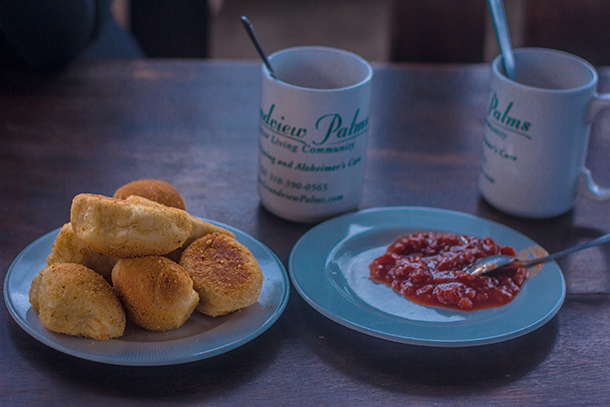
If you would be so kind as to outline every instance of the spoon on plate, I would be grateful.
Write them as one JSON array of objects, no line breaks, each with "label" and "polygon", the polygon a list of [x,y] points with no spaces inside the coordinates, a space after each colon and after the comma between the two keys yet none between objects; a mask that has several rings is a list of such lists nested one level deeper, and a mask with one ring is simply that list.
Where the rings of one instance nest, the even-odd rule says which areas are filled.
[{"label": "spoon on plate", "polygon": [[252,25],[248,18],[242,15],[241,19],[242,23],[248,34],[256,49],[263,61],[269,72],[270,76],[277,79],[266,54],[263,49],[262,46],[255,33]]},{"label": "spoon on plate", "polygon": [[502,0],[488,0],[488,4],[496,32],[497,37],[504,64],[506,75],[509,79],[515,80],[515,64],[511,41],[509,30],[504,7]]},{"label": "spoon on plate", "polygon": [[[609,233],[592,240],[579,244],[567,249],[543,257],[521,261],[522,264],[526,267],[545,262],[560,257],[595,246],[610,242],[610,233]],[[467,270],[470,274],[479,275],[486,273],[511,263],[517,259],[513,257],[504,255],[496,255],[478,259],[471,268]]]}]

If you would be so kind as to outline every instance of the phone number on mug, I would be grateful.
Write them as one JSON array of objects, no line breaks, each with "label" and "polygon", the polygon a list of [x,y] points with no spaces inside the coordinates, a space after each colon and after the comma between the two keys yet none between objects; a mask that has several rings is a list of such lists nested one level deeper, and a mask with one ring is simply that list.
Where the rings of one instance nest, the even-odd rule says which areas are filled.
[{"label": "phone number on mug", "polygon": [[269,173],[268,178],[270,181],[275,183],[278,185],[283,186],[290,189],[298,190],[302,189],[306,191],[324,191],[328,190],[328,183],[318,184],[309,183],[304,185],[301,183],[288,180],[285,180],[282,178]]}]

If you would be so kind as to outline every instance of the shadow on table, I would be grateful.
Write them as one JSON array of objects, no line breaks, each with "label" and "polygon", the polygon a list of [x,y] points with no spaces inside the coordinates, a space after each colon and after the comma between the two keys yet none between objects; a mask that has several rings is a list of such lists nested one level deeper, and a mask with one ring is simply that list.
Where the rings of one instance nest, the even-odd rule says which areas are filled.
[{"label": "shadow on table", "polygon": [[301,223],[285,220],[271,213],[260,203],[256,215],[256,224],[257,238],[271,249],[283,263],[287,267],[289,256],[295,244],[305,233],[316,225],[315,223]]},{"label": "shadow on table", "polygon": [[[118,398],[127,400],[150,401],[170,400],[174,402],[185,401],[209,402],[224,397],[230,392],[242,386],[246,386],[271,365],[280,347],[284,330],[291,330],[280,319],[259,337],[227,353],[203,360],[179,365],[144,367],[118,366],[82,360],[54,350],[30,337],[14,323],[7,330],[18,353],[40,373],[63,385],[57,387],[57,391],[62,397],[71,390],[84,394],[90,392],[97,395],[100,400],[107,396],[109,401]],[[47,394],[49,398],[58,397],[54,394]]]},{"label": "shadow on table", "polygon": [[434,386],[434,392],[440,396],[444,394],[467,394],[479,392],[482,387],[500,386],[508,381],[516,379],[526,374],[542,362],[552,349],[557,335],[558,326],[556,318],[537,330],[527,335],[500,343],[473,347],[455,348],[441,348],[410,345],[387,341],[356,332],[342,326],[326,318],[312,309],[303,308],[301,313],[306,325],[310,326],[309,332],[315,332],[318,337],[308,340],[317,344],[311,349],[322,359],[349,377],[392,392],[414,394],[429,394],[430,389],[424,386]]},{"label": "shadow on table", "polygon": [[584,240],[591,239],[598,237],[602,234],[606,233],[594,227],[585,227],[575,224],[575,211],[571,210],[564,214],[552,218],[544,219],[531,219],[512,216],[504,213],[494,208],[482,198],[478,201],[476,215],[502,224],[514,229],[524,234],[543,246],[550,252],[555,252],[566,248],[576,244]]},{"label": "shadow on table", "polygon": [[[480,199],[476,215],[498,222],[516,230],[530,238],[550,252],[554,253],[584,242],[597,238],[610,231],[604,223],[584,224],[576,218],[575,209],[554,218],[535,220],[509,216],[493,208],[482,199]],[[557,263],[562,270],[566,281],[568,294],[610,294],[610,245],[606,244],[556,259]]]}]

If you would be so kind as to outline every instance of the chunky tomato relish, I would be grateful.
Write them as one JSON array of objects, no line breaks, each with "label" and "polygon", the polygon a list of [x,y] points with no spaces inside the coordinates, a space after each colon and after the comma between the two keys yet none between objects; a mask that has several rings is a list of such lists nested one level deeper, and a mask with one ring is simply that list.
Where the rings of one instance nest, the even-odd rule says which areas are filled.
[{"label": "chunky tomato relish", "polygon": [[477,259],[497,254],[516,255],[514,248],[497,244],[491,237],[481,238],[472,236],[437,232],[417,232],[399,238],[388,246],[387,251],[370,264],[370,277],[373,281],[384,283],[414,302],[426,305],[440,306],[463,310],[472,310],[496,307],[507,304],[518,294],[527,277],[527,269],[515,262],[484,275],[476,276],[465,272]]}]

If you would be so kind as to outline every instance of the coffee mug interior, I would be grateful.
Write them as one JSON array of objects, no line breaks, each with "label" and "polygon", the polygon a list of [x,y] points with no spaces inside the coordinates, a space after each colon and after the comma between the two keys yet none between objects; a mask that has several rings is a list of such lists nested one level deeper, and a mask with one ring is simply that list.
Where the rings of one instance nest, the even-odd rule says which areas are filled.
[{"label": "coffee mug interior", "polygon": [[364,59],[348,51],[324,47],[296,47],[286,49],[273,54],[269,58],[271,64],[278,80],[298,87],[321,90],[327,90],[354,87],[370,79],[372,75],[372,68]]},{"label": "coffee mug interior", "polygon": [[[583,59],[564,52],[546,49],[529,49],[525,48],[515,50],[516,82],[529,87],[551,90],[568,90],[590,86],[597,77],[593,66]],[[491,68],[502,76],[506,77],[501,56],[497,56]]]}]

